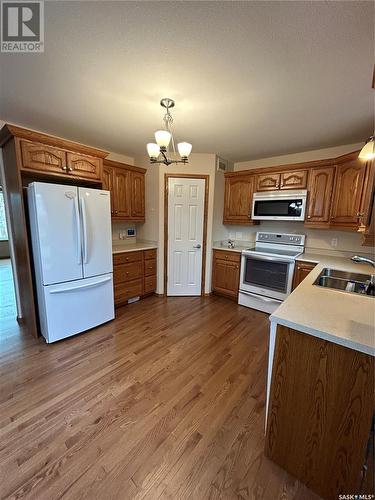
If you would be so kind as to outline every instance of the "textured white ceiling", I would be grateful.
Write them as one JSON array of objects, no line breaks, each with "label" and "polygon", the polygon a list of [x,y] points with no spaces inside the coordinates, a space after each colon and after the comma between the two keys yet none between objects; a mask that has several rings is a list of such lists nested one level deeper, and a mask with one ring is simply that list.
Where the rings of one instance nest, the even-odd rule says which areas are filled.
[{"label": "textured white ceiling", "polygon": [[154,130],[161,125],[162,110],[159,105],[160,98],[167,96],[176,99],[174,130],[178,140],[193,142],[193,152],[214,152],[234,161],[270,156],[361,141],[372,132],[374,108],[371,82],[374,59],[374,5],[372,1],[210,2],[57,2],[45,3],[45,54],[1,54],[0,64],[1,86],[0,117],[5,120],[124,154],[135,155],[145,153],[145,143],[152,140]]}]

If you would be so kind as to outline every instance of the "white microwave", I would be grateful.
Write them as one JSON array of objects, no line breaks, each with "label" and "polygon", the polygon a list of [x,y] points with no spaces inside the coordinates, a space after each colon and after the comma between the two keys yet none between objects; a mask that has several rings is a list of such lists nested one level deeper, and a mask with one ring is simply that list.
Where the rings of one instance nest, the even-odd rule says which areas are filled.
[{"label": "white microwave", "polygon": [[252,220],[279,220],[304,221],[305,217],[305,213],[307,196],[307,190],[276,190],[278,191],[258,192],[254,193],[253,197],[252,214]]}]

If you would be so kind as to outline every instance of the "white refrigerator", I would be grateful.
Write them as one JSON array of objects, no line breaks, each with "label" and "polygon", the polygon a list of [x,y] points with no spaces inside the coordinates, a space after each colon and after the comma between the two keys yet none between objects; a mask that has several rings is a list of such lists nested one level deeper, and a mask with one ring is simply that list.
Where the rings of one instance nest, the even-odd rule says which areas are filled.
[{"label": "white refrigerator", "polygon": [[110,192],[102,190],[80,187],[39,182],[34,182],[28,185],[28,205],[39,315],[41,332],[48,344],[90,329],[114,318],[114,312]]}]

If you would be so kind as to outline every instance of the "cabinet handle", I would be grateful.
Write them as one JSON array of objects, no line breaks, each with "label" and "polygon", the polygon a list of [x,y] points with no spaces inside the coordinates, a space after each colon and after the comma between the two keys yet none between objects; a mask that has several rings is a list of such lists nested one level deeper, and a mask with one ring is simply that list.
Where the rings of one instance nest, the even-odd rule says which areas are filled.
[{"label": "cabinet handle", "polygon": [[276,184],[276,189],[279,189],[279,184]]},{"label": "cabinet handle", "polygon": [[68,169],[69,172],[72,172],[73,170],[73,168],[69,166]]},{"label": "cabinet handle", "polygon": [[285,184],[281,183],[281,187],[285,186],[283,185]]},{"label": "cabinet handle", "polygon": [[115,214],[118,214],[118,212],[119,211],[115,210]]},{"label": "cabinet handle", "polygon": [[111,212],[112,216],[114,213],[114,211],[112,209]]},{"label": "cabinet handle", "polygon": [[364,213],[358,212],[357,215],[358,219],[359,218],[364,216]]},{"label": "cabinet handle", "polygon": [[307,218],[310,219],[311,217],[311,215],[308,215]]},{"label": "cabinet handle", "polygon": [[66,167],[68,166],[62,166],[62,170],[66,172],[68,168]]}]

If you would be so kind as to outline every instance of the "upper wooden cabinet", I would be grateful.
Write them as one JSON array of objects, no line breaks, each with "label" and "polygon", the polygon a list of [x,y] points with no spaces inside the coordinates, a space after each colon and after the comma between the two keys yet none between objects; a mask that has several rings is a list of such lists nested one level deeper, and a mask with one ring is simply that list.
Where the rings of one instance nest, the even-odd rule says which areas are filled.
[{"label": "upper wooden cabinet", "polygon": [[292,171],[282,172],[280,175],[280,189],[306,189],[307,183],[308,174],[307,170],[300,170],[298,171]]},{"label": "upper wooden cabinet", "polygon": [[278,173],[270,172],[271,173],[258,174],[256,177],[256,187],[255,191],[269,191],[281,189],[285,190],[290,189],[305,189],[307,185],[307,180],[308,174],[307,170],[298,170],[294,171],[286,171]]},{"label": "upper wooden cabinet", "polygon": [[45,144],[26,140],[19,140],[20,162],[20,166],[21,170],[38,172],[56,177],[56,175],[73,177],[78,179],[101,182],[102,178],[102,158],[69,151]]},{"label": "upper wooden cabinet", "polygon": [[111,193],[111,204],[112,218],[115,220],[128,220],[136,222],[145,222],[145,174],[146,170],[136,167],[105,159],[103,169],[103,189],[108,189]]},{"label": "upper wooden cabinet", "polygon": [[46,173],[50,172],[62,174],[67,172],[66,157],[66,152],[56,148],[42,144],[25,141],[20,141],[22,164],[22,168],[42,171]]},{"label": "upper wooden cabinet", "polygon": [[233,176],[225,176],[225,184],[224,207],[223,224],[242,224],[251,225],[255,223],[251,218],[252,202],[254,187],[254,176],[250,175],[237,175]]},{"label": "upper wooden cabinet", "polygon": [[102,159],[90,156],[72,153],[67,152],[67,167],[68,171],[71,175],[91,179],[97,180],[101,180]]},{"label": "upper wooden cabinet", "polygon": [[309,175],[308,192],[308,200],[306,220],[306,225],[318,225],[323,227],[329,224],[331,201],[335,172],[335,167],[321,167],[319,168],[312,168]]},{"label": "upper wooden cabinet", "polygon": [[337,165],[333,199],[330,220],[330,225],[352,228],[358,228],[362,205],[361,204],[364,187],[364,183],[367,164],[355,157],[347,160]]},{"label": "upper wooden cabinet", "polygon": [[256,176],[256,187],[255,192],[262,191],[270,191],[279,189],[280,183],[280,173],[266,173],[264,174],[260,174]]}]

